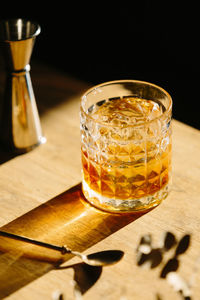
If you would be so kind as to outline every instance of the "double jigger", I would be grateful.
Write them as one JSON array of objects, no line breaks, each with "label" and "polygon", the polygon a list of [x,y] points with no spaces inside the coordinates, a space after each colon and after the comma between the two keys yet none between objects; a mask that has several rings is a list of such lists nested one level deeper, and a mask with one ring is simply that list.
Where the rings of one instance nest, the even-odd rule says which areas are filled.
[{"label": "double jigger", "polygon": [[0,123],[0,141],[6,149],[12,152],[23,153],[27,152],[40,144],[45,142],[46,140],[42,133],[40,121],[34,94],[30,74],[30,60],[36,36],[38,36],[40,32],[40,26],[35,22],[22,19],[11,19],[0,22],[0,44],[5,64],[7,77],[5,85]]}]

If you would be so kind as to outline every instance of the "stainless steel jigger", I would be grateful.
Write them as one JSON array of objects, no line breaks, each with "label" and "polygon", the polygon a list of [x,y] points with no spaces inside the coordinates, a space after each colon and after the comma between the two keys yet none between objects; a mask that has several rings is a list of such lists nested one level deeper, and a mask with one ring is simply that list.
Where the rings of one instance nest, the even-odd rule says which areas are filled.
[{"label": "stainless steel jigger", "polygon": [[40,26],[35,22],[22,19],[11,19],[0,22],[0,39],[6,66],[7,75],[1,120],[0,131],[0,140],[6,147],[8,149],[14,152],[22,153],[27,152],[40,144],[45,142],[46,140],[42,133],[38,112],[36,104],[29,71],[30,71],[30,67],[29,63],[31,56],[36,36],[40,33]]}]

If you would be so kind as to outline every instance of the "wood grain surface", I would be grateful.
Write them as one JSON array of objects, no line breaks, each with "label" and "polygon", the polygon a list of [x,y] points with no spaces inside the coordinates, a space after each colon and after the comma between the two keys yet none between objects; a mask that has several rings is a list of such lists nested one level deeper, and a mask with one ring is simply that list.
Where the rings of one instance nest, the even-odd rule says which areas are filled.
[{"label": "wood grain surface", "polygon": [[[33,85],[40,114],[42,126],[47,142],[28,153],[18,156],[13,156],[2,150],[0,154],[0,229],[60,245],[66,244],[73,249],[90,253],[102,250],[118,249],[124,251],[124,257],[117,264],[99,269],[86,270],[84,265],[80,263],[80,259],[71,255],[62,255],[51,250],[0,237],[0,299],[18,300],[22,299],[29,300],[35,299],[40,300],[59,299],[60,292],[65,300],[79,299],[75,292],[75,282],[80,275],[98,272],[98,278],[95,283],[86,284],[82,291],[84,300],[102,299],[111,300],[152,300],[185,299],[166,278],[160,278],[160,272],[170,258],[174,258],[175,246],[168,251],[162,253],[162,261],[154,268],[138,266],[136,250],[143,235],[150,234],[152,238],[152,245],[153,249],[159,249],[163,235],[167,231],[173,233],[178,243],[184,235],[188,234],[190,238],[189,246],[178,258],[179,268],[172,275],[177,276],[187,283],[191,299],[200,300],[200,212],[200,132],[173,119],[173,165],[172,188],[170,195],[161,205],[146,214],[120,216],[99,211],[87,204],[82,197],[80,182],[81,178],[79,118],[79,103],[80,95],[88,88],[87,84],[79,81],[65,74],[42,65],[34,64],[31,71]],[[0,91],[2,95],[4,80],[1,74],[0,81]]]}]

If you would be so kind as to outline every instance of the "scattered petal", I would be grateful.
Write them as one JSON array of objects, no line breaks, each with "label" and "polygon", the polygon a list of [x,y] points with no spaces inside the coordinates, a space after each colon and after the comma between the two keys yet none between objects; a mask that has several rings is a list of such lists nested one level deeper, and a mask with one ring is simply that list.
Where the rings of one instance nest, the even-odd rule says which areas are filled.
[{"label": "scattered petal", "polygon": [[[148,254],[146,254],[139,252],[137,256],[137,265],[140,266],[144,264],[148,261],[149,261],[149,257]],[[150,263],[149,266],[150,268]]]},{"label": "scattered petal", "polygon": [[176,239],[173,233],[169,232],[166,232],[164,238],[164,243],[163,247],[165,251],[167,251],[171,249],[176,243]]},{"label": "scattered petal", "polygon": [[187,234],[186,235],[185,234],[181,240],[180,240],[176,249],[176,251],[175,255],[177,256],[184,253],[188,249],[190,242],[190,236],[191,235]]},{"label": "scattered petal", "polygon": [[138,248],[138,251],[144,254],[149,254],[151,251],[151,247],[149,245],[145,244],[141,244]]},{"label": "scattered petal", "polygon": [[170,272],[167,276],[166,278],[168,283],[171,285],[176,292],[180,292],[183,295],[184,299],[191,296],[191,291],[188,284],[187,283],[180,275],[175,272]]},{"label": "scattered petal", "polygon": [[177,271],[178,267],[179,267],[179,263],[177,259],[176,258],[172,258],[171,260],[170,258],[163,268],[160,275],[161,278],[166,278],[166,277],[168,273]]},{"label": "scattered petal", "polygon": [[160,249],[153,249],[150,254],[149,257],[150,255],[151,264],[151,268],[154,268],[158,266],[162,261],[162,253]]},{"label": "scattered petal", "polygon": [[138,256],[137,265],[140,266],[144,264],[145,264],[146,267],[153,268],[157,267],[161,262],[162,260],[162,253],[160,249],[158,248],[156,249],[152,249],[150,253],[146,254],[142,253],[138,253]]}]

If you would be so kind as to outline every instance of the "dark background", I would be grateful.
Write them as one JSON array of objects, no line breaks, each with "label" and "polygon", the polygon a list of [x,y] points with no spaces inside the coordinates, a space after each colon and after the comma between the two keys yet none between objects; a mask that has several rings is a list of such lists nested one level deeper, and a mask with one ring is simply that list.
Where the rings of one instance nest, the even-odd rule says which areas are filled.
[{"label": "dark background", "polygon": [[37,37],[33,52],[32,59],[51,65],[68,74],[93,84],[97,84],[108,80],[125,79],[135,79],[148,81],[160,85],[170,93],[173,99],[173,117],[199,129],[200,129],[199,82],[200,78],[199,69],[199,50],[200,28],[198,13],[199,9],[198,2],[195,6],[193,1],[153,1],[142,1],[121,2],[116,3],[108,2],[76,2],[72,3],[55,1],[50,3],[42,2],[27,2],[23,6],[11,4],[0,12],[0,19],[19,17],[35,20],[41,25],[41,34]]}]

